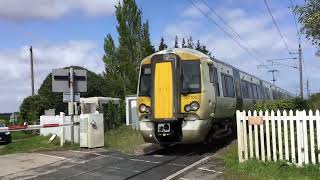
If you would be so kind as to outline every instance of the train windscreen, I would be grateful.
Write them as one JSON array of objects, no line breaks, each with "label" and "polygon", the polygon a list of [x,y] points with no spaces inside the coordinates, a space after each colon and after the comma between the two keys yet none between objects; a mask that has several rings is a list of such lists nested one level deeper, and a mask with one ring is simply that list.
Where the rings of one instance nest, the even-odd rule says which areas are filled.
[{"label": "train windscreen", "polygon": [[151,94],[151,66],[149,65],[143,65],[141,68],[140,82],[139,87],[139,91],[138,95],[141,96],[150,96]]},{"label": "train windscreen", "polygon": [[198,61],[185,60],[181,62],[181,74],[182,92],[183,94],[194,93],[199,93],[201,90],[201,86],[200,67],[200,62]]}]

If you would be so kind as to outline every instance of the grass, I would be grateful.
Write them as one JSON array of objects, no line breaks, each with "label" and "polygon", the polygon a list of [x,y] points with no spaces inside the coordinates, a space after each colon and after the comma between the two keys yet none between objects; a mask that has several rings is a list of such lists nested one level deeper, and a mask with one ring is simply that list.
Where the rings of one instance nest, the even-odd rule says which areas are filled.
[{"label": "grass", "polygon": [[60,147],[60,142],[59,138],[56,138],[53,142],[49,143],[48,142],[48,141],[50,137],[48,136],[34,136],[26,139],[22,139],[19,141],[13,142],[7,145],[0,149],[0,155],[6,154],[21,153],[26,153],[40,151],[56,150],[75,149],[79,148],[79,144],[73,144],[67,143],[63,146],[65,147]]},{"label": "grass", "polygon": [[292,165],[289,165],[285,162],[265,162],[254,160],[249,160],[245,162],[240,164],[238,161],[237,150],[237,144],[233,144],[226,152],[224,155],[225,168],[225,172],[227,176],[234,177],[241,177],[237,179],[241,179],[282,179],[303,180],[316,179],[320,179],[320,167],[315,165],[311,165],[304,167],[300,168]]},{"label": "grass", "polygon": [[22,131],[18,131],[16,132],[11,132],[12,140],[18,140],[34,137],[38,135],[28,132],[27,133]]},{"label": "grass", "polygon": [[105,147],[112,150],[118,150],[123,152],[130,153],[137,149],[139,146],[145,143],[139,131],[138,131],[126,126],[123,126],[115,130],[110,131],[106,133],[105,134]]}]

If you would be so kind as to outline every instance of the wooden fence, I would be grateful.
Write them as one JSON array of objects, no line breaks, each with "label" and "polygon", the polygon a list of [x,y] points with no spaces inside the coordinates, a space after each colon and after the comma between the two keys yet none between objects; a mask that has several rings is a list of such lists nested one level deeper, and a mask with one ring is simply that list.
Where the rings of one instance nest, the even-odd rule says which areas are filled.
[{"label": "wooden fence", "polygon": [[290,110],[289,113],[286,111],[281,111],[273,112],[275,111],[255,112],[236,111],[237,119],[238,151],[239,162],[243,162],[246,160],[254,158],[258,160],[267,161],[287,161],[300,166],[304,164],[313,164],[320,163],[320,120],[319,109],[315,113],[310,110],[307,115],[306,111],[295,111]]}]

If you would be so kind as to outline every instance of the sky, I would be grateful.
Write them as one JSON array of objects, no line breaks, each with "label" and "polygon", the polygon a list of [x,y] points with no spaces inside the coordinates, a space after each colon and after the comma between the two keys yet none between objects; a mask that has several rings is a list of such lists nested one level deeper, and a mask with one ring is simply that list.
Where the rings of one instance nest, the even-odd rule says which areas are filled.
[{"label": "sky", "polygon": [[[103,73],[104,65],[102,61],[104,37],[109,33],[117,40],[116,26],[117,22],[114,13],[117,0],[0,0],[0,7],[0,103],[0,112],[8,112],[17,111],[24,98],[31,95],[30,62],[29,47],[33,45],[34,59],[35,87],[37,91],[45,77],[55,68],[60,68],[71,65],[82,66],[97,73]],[[298,70],[290,66],[298,66],[298,60],[280,61],[288,66],[281,65],[267,68],[258,66],[270,64],[266,59],[297,57],[296,55],[290,55],[274,25],[263,0],[203,0],[223,19],[223,23],[201,0],[151,0],[136,0],[143,13],[143,19],[149,21],[152,44],[157,48],[161,37],[165,39],[166,44],[170,47],[174,47],[174,36],[178,36],[180,40],[192,36],[194,41],[198,40],[208,48],[217,59],[224,61],[244,71],[257,76],[267,81],[271,81],[272,75],[267,72],[271,69],[277,69],[276,78],[277,85],[295,94],[299,92],[299,81]],[[291,52],[297,52],[298,44],[297,32],[290,6],[290,0],[267,0],[276,22]],[[311,93],[320,91],[319,78],[320,58],[315,56],[316,49],[302,34],[301,38],[304,63],[304,84],[309,80]],[[191,1],[237,41],[234,41],[190,3]],[[301,5],[304,0],[292,0],[294,5]],[[250,50],[250,54],[236,42]]]}]

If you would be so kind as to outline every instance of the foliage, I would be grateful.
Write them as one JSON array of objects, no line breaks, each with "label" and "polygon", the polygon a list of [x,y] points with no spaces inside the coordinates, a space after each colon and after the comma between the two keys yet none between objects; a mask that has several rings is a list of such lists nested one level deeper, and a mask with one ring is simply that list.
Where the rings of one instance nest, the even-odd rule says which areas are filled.
[{"label": "foliage", "polygon": [[20,116],[22,121],[24,122],[28,122],[29,124],[33,124],[37,122],[40,116],[41,115],[42,115],[48,106],[48,101],[46,98],[39,95],[34,95],[36,96],[30,96],[24,99],[20,107]]},{"label": "foliage", "polygon": [[179,48],[178,39],[177,35],[176,37],[175,35],[175,41],[174,48]]},{"label": "foliage", "polygon": [[117,23],[118,38],[119,44],[117,48],[111,35],[109,34],[106,36],[104,44],[104,49],[105,53],[103,57],[103,60],[105,64],[105,78],[109,80],[114,80],[119,83],[115,84],[111,84],[111,86],[116,85],[118,90],[117,95],[123,97],[128,94],[132,94],[136,92],[138,76],[138,72],[140,63],[143,58],[155,52],[154,48],[151,44],[149,32],[149,26],[148,21],[144,22],[142,20],[142,12],[137,6],[135,0],[123,0],[123,3],[119,2],[116,8],[116,12],[115,12],[118,24]]},{"label": "foliage", "polygon": [[319,109],[320,111],[320,93],[316,93],[318,94],[315,94],[311,96],[310,97],[307,101],[307,105],[309,108],[310,109],[314,110]]},{"label": "foliage", "polygon": [[[183,37],[182,39],[181,46],[183,48],[188,48],[197,50],[209,56],[211,56],[213,57],[211,52],[209,51],[205,45],[201,45],[200,41],[198,39],[196,45],[194,44],[192,36],[191,36],[187,39],[187,43],[186,41]],[[159,51],[167,48],[167,46],[164,42],[164,38],[162,36],[159,47]],[[174,48],[179,48],[178,41],[178,36],[175,36],[175,41]]]},{"label": "foliage", "polygon": [[295,98],[295,99],[282,100],[268,101],[259,102],[254,106],[254,110],[260,110],[264,111],[269,110],[269,111],[274,110],[274,111],[281,110],[300,110],[305,109],[307,108],[306,101],[299,98]]},{"label": "foliage", "polygon": [[75,149],[79,149],[79,145],[75,144],[65,143],[64,147],[60,147],[60,142],[59,138],[55,138],[54,142],[48,143],[50,136],[34,136],[32,137],[14,142],[11,143],[0,149],[0,155],[3,154],[22,153],[32,152],[41,151],[56,150]]},{"label": "foliage", "polygon": [[160,41],[159,48],[158,46],[158,51],[160,51],[166,49],[167,49],[168,46],[165,44],[163,36]]},{"label": "foliage", "polygon": [[144,140],[139,131],[134,130],[129,127],[125,126],[122,126],[116,130],[111,131],[106,133],[105,136],[105,147],[110,149],[123,151],[126,152],[131,152],[133,151],[141,145],[144,144]]},{"label": "foliage", "polygon": [[194,45],[192,37],[191,38],[191,35],[187,41],[187,48],[194,49]]},{"label": "foliage", "polygon": [[26,131],[17,131],[15,132],[11,132],[12,140],[19,140],[29,138],[36,136],[35,134],[29,133]]},{"label": "foliage", "polygon": [[[43,82],[39,89],[39,95],[46,98],[48,103],[46,107],[46,109],[48,109],[52,108],[56,109],[56,112],[63,112],[67,113],[67,103],[63,103],[63,93],[56,93],[52,92],[52,74],[50,73]],[[88,92],[84,93],[81,93],[81,97],[105,96],[109,96],[111,95],[108,90],[109,89],[109,85],[101,75],[98,75],[93,72],[86,69],[82,67],[74,66],[73,65],[74,69],[82,69],[87,70],[87,88]],[[68,69],[71,67],[66,67],[63,69]]]},{"label": "foliage", "polygon": [[101,112],[103,113],[104,125],[104,130],[107,131],[112,129],[114,130],[124,124],[123,120],[126,118],[121,115],[126,114],[120,111],[125,110],[124,103],[124,102],[119,103],[121,104],[114,104],[110,102],[107,104],[103,104],[101,108]]},{"label": "foliage", "polygon": [[320,0],[306,0],[304,5],[295,7],[294,11],[299,17],[298,19],[302,26],[300,31],[305,34],[306,34],[306,38],[307,38],[313,42],[311,43],[317,46],[318,46],[318,54],[320,54]]},{"label": "foliage", "polygon": [[225,168],[224,173],[226,177],[231,177],[228,179],[232,179],[232,177],[236,177],[235,179],[277,179],[317,179],[320,175],[319,166],[313,165],[306,166],[301,168],[302,167],[297,167],[290,165],[285,162],[279,161],[281,162],[263,162],[255,160],[249,160],[243,163],[238,163],[238,157],[237,144],[235,143],[228,148],[227,152],[225,152],[224,157]]}]

